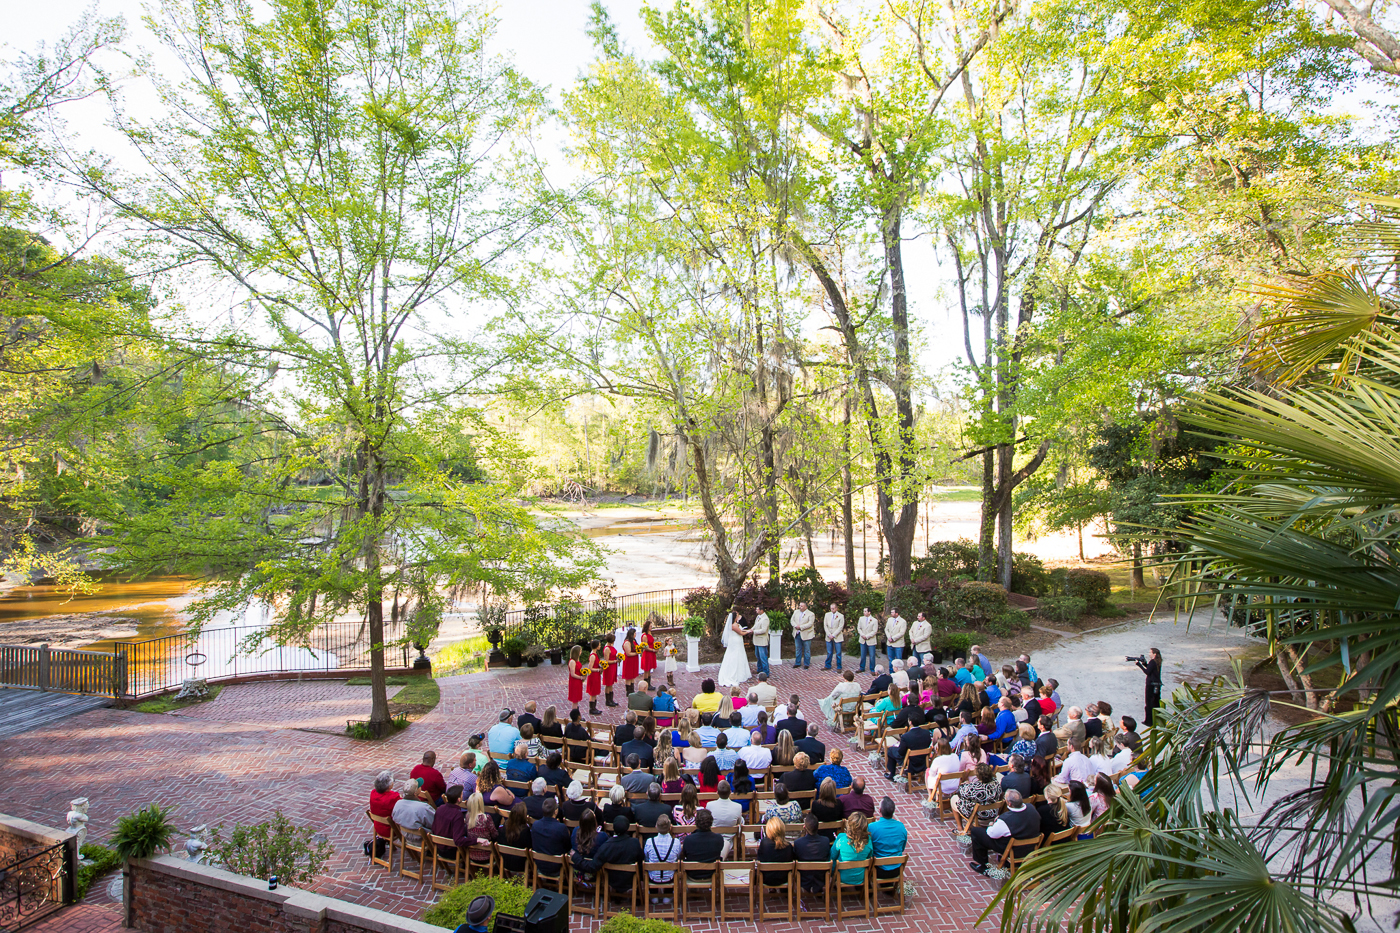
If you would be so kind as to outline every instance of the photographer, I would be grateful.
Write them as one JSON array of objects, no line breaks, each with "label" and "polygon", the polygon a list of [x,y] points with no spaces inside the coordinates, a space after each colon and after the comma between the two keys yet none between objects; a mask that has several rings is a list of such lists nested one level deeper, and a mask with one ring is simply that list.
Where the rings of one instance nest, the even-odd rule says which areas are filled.
[{"label": "photographer", "polygon": [[1145,693],[1145,711],[1144,724],[1149,727],[1153,725],[1155,709],[1160,705],[1162,681],[1161,676],[1162,655],[1156,647],[1150,649],[1149,656],[1126,657],[1125,660],[1134,662],[1146,675]]}]

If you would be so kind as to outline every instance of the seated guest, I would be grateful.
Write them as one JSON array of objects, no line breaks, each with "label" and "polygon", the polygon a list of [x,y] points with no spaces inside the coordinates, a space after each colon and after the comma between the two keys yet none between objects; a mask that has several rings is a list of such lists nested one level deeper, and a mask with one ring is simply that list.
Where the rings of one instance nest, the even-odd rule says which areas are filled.
[{"label": "seated guest", "polygon": [[1036,808],[1040,817],[1042,833],[1049,834],[1058,833],[1070,828],[1072,822],[1066,805],[1065,794],[1059,785],[1051,784],[1044,788],[1045,801],[1037,804]]},{"label": "seated guest", "polygon": [[470,795],[465,809],[464,822],[467,840],[469,845],[468,857],[472,865],[489,866],[492,860],[492,851],[491,844],[496,840],[498,833],[495,823],[485,811],[485,800],[479,792]]},{"label": "seated guest", "polygon": [[661,785],[663,794],[673,794],[680,793],[685,784],[681,777],[679,765],[675,757],[667,758],[663,767]]},{"label": "seated guest", "polygon": [[522,729],[527,724],[531,725],[537,734],[542,721],[539,717],[535,715],[537,710],[537,705],[535,701],[531,700],[524,705],[524,711],[516,718],[516,726]]},{"label": "seated guest", "polygon": [[1033,791],[1030,776],[1027,772],[1025,759],[1019,755],[1011,755],[1008,760],[1009,770],[1001,775],[1001,784],[1004,792],[1008,790],[1018,790],[1024,799],[1035,795]]},{"label": "seated guest", "polygon": [[482,747],[485,739],[485,733],[481,733],[470,736],[468,740],[468,751],[474,752],[476,756],[474,770],[479,775],[485,764],[490,757],[488,751]]},{"label": "seated guest", "polygon": [[854,812],[864,813],[869,819],[874,817],[874,801],[865,791],[866,785],[863,777],[857,777],[852,780],[849,792],[839,798],[845,815],[849,815]]},{"label": "seated guest", "polygon": [[[873,850],[867,827],[867,820],[863,814],[856,813],[845,819],[844,831],[837,835],[832,847],[831,856],[833,863],[858,861],[870,858]],[[859,884],[865,880],[865,867],[845,868],[839,871],[841,882],[847,884]]]},{"label": "seated guest", "polygon": [[761,741],[762,737],[760,733],[756,731],[751,734],[751,743],[738,750],[738,756],[747,766],[756,779],[761,778],[771,766],[773,761],[773,752],[764,747]]},{"label": "seated guest", "polygon": [[[715,820],[713,814],[707,809],[702,809],[697,813],[693,831],[687,834],[682,842],[681,855],[683,861],[694,862],[714,862],[720,860],[726,847],[726,838],[712,831]],[[713,871],[695,870],[687,873],[687,881],[706,882],[713,880]]]},{"label": "seated guest", "polygon": [[1016,737],[1007,754],[1018,755],[1028,760],[1034,757],[1038,752],[1035,740],[1036,732],[1035,727],[1027,723],[1022,723],[1017,726]]},{"label": "seated guest", "polygon": [[802,809],[799,803],[791,799],[785,784],[779,780],[774,786],[774,799],[770,802],[766,802],[761,818],[764,823],[776,817],[786,823],[796,824],[802,820]]},{"label": "seated guest", "polygon": [[430,750],[423,753],[421,763],[413,768],[409,776],[420,781],[420,786],[425,793],[426,799],[435,804],[440,801],[446,789],[445,779],[435,765],[436,759],[435,752]]},{"label": "seated guest", "polygon": [[[531,830],[526,806],[522,801],[512,807],[500,830],[497,844],[514,848],[527,849],[531,848],[532,842]],[[504,869],[511,872],[525,872],[527,865],[526,856],[503,854],[498,850]]]},{"label": "seated guest", "polygon": [[762,705],[758,702],[756,690],[750,689],[747,696],[747,702],[740,711],[741,717],[741,723],[744,728],[751,731],[757,724],[759,714],[765,711]]},{"label": "seated guest", "polygon": [[1032,792],[1032,796],[1043,794],[1053,779],[1051,773],[1049,763],[1044,757],[1037,754],[1029,760],[1027,769],[1030,777]]},{"label": "seated guest", "polygon": [[1070,818],[1070,823],[1081,830],[1081,836],[1085,835],[1092,822],[1092,803],[1085,785],[1077,781],[1071,781],[1068,785],[1066,805]]},{"label": "seated guest", "polygon": [[843,701],[855,698],[859,698],[862,694],[859,684],[855,682],[855,672],[851,670],[846,670],[828,695],[819,701],[819,708],[827,721],[835,723],[840,714]]},{"label": "seated guest", "polygon": [[716,757],[710,756],[701,761],[698,777],[699,791],[703,793],[716,793],[721,777],[720,769]]},{"label": "seated guest", "polygon": [[408,779],[400,789],[400,798],[393,806],[391,817],[402,833],[416,839],[424,832],[431,832],[434,821],[434,807],[426,801],[416,779]]},{"label": "seated guest", "polygon": [[814,777],[819,786],[825,778],[831,778],[838,788],[847,788],[852,786],[851,772],[842,764],[843,758],[843,751],[839,748],[832,748],[829,752],[829,761],[818,768]]},{"label": "seated guest", "polygon": [[556,707],[552,705],[545,708],[541,724],[535,728],[535,732],[541,739],[546,749],[562,749],[562,739],[564,735],[563,724],[558,721]]},{"label": "seated guest", "polygon": [[[657,832],[648,836],[643,846],[644,860],[648,863],[677,863],[681,860],[682,840],[672,835],[672,825],[668,816],[664,814],[657,818],[655,825]],[[661,884],[670,883],[674,876],[674,871],[662,870],[651,870],[649,874],[651,882]]]},{"label": "seated guest", "polygon": [[536,777],[531,784],[530,793],[523,800],[527,809],[527,813],[532,820],[538,820],[543,817],[544,809],[544,802],[553,798],[552,794],[547,797],[546,792],[549,786],[544,779]]},{"label": "seated guest", "polygon": [[1006,795],[1006,807],[989,828],[975,826],[971,829],[972,869],[979,873],[986,873],[989,854],[993,852],[1000,854],[1011,841],[1027,841],[1042,836],[1039,812],[1025,805],[1020,794],[1013,790]]},{"label": "seated guest", "polygon": [[1048,715],[1042,715],[1037,719],[1038,733],[1036,739],[1037,753],[1049,760],[1054,759],[1061,745],[1053,731],[1054,720]]},{"label": "seated guest", "polygon": [[747,696],[738,685],[731,686],[730,695],[730,699],[732,710],[737,712],[743,709],[748,703]]},{"label": "seated guest", "polygon": [[760,710],[757,716],[757,722],[754,730],[762,737],[762,744],[772,744],[777,741],[778,733],[775,725],[771,724],[769,715],[766,710]]},{"label": "seated guest", "polygon": [[661,786],[656,783],[651,783],[647,790],[647,800],[633,804],[633,812],[639,824],[645,827],[655,827],[658,823],[658,818],[665,816],[669,825],[669,815],[672,809],[671,805],[661,801]]},{"label": "seated guest", "polygon": [[571,861],[576,872],[585,880],[592,880],[594,872],[584,869],[609,836],[600,829],[596,813],[591,810],[584,813],[579,821],[579,825],[573,831],[571,839]]},{"label": "seated guest", "polygon": [[713,679],[707,678],[701,684],[701,693],[694,696],[691,701],[691,707],[703,713],[713,713],[718,710],[722,697],[715,690],[715,684]]},{"label": "seated guest", "polygon": [[1003,697],[998,701],[995,722],[995,729],[990,737],[1008,744],[1017,740],[1019,733],[1019,724],[1016,719],[1012,707],[1012,702],[1008,697]]},{"label": "seated guest", "polygon": [[[530,827],[532,849],[537,853],[549,856],[562,856],[570,854],[572,830],[557,818],[558,804],[555,796],[543,797],[542,815]],[[559,866],[548,862],[535,862],[536,873],[556,878],[559,874]]]},{"label": "seated guest", "polygon": [[[391,820],[394,806],[400,799],[399,793],[392,789],[393,781],[392,773],[386,770],[379,773],[374,782],[369,801],[369,809],[373,815]],[[375,855],[382,856],[392,834],[392,826],[375,822],[373,825],[376,836],[375,845]]]},{"label": "seated guest", "polygon": [[[461,785],[452,785],[445,791],[443,802],[435,811],[431,831],[433,835],[453,840],[458,849],[465,849],[469,843],[466,832],[463,812],[459,806],[462,790]],[[452,860],[456,859],[458,852],[439,846],[439,856]]]},{"label": "seated guest", "polygon": [[[582,724],[580,711],[575,709],[570,712],[570,722],[564,729],[564,738],[574,741],[590,741],[591,737],[586,727]],[[568,756],[571,763],[588,764],[589,749],[582,747],[570,747]]]},{"label": "seated guest", "polygon": [[[837,797],[835,784],[828,778],[820,784],[818,793],[811,805],[810,812],[818,818],[819,822],[824,824],[838,822],[845,818],[845,811]],[[822,831],[830,838],[834,838],[836,830],[829,828]]]},{"label": "seated guest", "polygon": [[1053,689],[1047,684],[1040,687],[1040,704],[1042,715],[1048,715],[1054,717],[1059,707],[1053,698]]},{"label": "seated guest", "polygon": [[[919,751],[932,747],[932,736],[925,727],[922,712],[917,710],[909,716],[910,729],[900,735],[898,744],[886,752],[886,777],[893,781],[896,772],[911,752]],[[914,768],[922,769],[927,760],[927,756],[916,756]],[[917,775],[922,771],[911,769],[911,775]]]},{"label": "seated guest", "polygon": [[1106,774],[1100,773],[1094,778],[1093,791],[1090,795],[1092,818],[1096,819],[1108,811],[1116,795],[1116,790],[1113,780]]},{"label": "seated guest", "polygon": [[1022,707],[1026,714],[1026,722],[1037,723],[1043,714],[1033,686],[1028,685],[1021,690]]},{"label": "seated guest", "polygon": [[652,709],[656,717],[658,727],[669,728],[673,725],[677,708],[675,698],[668,687],[664,684],[657,687],[657,694],[652,703]]},{"label": "seated guest", "polygon": [[995,770],[990,764],[982,763],[977,766],[971,779],[962,783],[952,801],[954,808],[965,818],[971,817],[976,810],[995,803],[1003,798],[1003,788],[997,780]]},{"label": "seated guest", "polygon": [[948,668],[939,668],[939,675],[936,688],[939,702],[946,707],[960,693],[960,687],[952,677]]},{"label": "seated guest", "polygon": [[1141,740],[1136,730],[1137,721],[1132,716],[1123,716],[1120,721],[1120,730],[1117,737],[1122,739],[1124,745],[1132,749],[1135,754],[1141,752]]},{"label": "seated guest", "polygon": [[571,775],[562,768],[562,754],[558,751],[550,751],[546,757],[545,766],[539,773],[539,777],[544,779],[551,787],[555,788],[555,793],[561,796],[572,780]]},{"label": "seated guest", "polygon": [[976,726],[979,735],[985,740],[990,741],[992,737],[998,734],[995,722],[995,711],[990,707],[983,707],[978,714]]},{"label": "seated guest", "polygon": [[1083,721],[1086,732],[1086,738],[1104,737],[1104,724],[1099,718],[1099,708],[1097,703],[1090,703],[1085,710],[1086,715]]},{"label": "seated guest", "polygon": [[876,673],[866,691],[867,695],[883,694],[887,692],[893,683],[893,678],[885,671],[883,666],[876,666]]},{"label": "seated guest", "polygon": [[775,816],[765,821],[761,839],[758,846],[757,861],[762,865],[774,864],[783,866],[782,871],[762,871],[762,880],[764,885],[783,886],[789,884],[791,867],[795,860],[795,848],[786,841],[786,828],[782,819]]},{"label": "seated guest", "polygon": [[729,737],[727,732],[719,735],[716,740],[716,746],[714,750],[708,757],[716,762],[718,770],[725,771],[732,769],[734,764],[738,759],[738,753],[728,746]]},{"label": "seated guest", "polygon": [[[737,797],[748,797],[755,793],[756,785],[748,770],[746,763],[741,759],[735,762],[733,771],[727,779],[731,787],[732,794]],[[744,812],[746,818],[748,814],[749,799],[737,800]]]},{"label": "seated guest", "polygon": [[[878,858],[897,857],[904,854],[908,836],[906,828],[903,823],[895,818],[896,809],[894,800],[888,796],[884,796],[880,804],[880,818],[868,824],[868,832],[873,849],[873,857]],[[898,874],[898,867],[882,867],[877,869],[877,878],[889,878]]]},{"label": "seated guest", "polygon": [[1120,734],[1114,737],[1113,748],[1114,753],[1108,762],[1110,772],[1115,774],[1130,766],[1137,756],[1135,750],[1129,746],[1123,735]]},{"label": "seated guest", "polygon": [[[785,772],[782,779],[790,793],[799,793],[816,789],[815,774],[810,768],[810,757],[804,752],[798,752],[794,758],[793,763],[793,770]],[[808,804],[802,802],[803,810],[807,809]]]},{"label": "seated guest", "polygon": [[528,754],[530,758],[538,758],[543,756],[544,752],[544,748],[541,740],[534,730],[534,726],[526,722],[520,729],[522,740],[526,742]]},{"label": "seated guest", "polygon": [[627,802],[626,792],[621,784],[613,786],[609,792],[608,801],[603,807],[600,821],[600,825],[613,827],[619,818],[625,819],[629,825],[636,822],[635,813]]},{"label": "seated guest", "polygon": [[905,663],[903,659],[896,658],[890,662],[892,685],[898,688],[901,694],[910,690],[910,677],[905,667]]},{"label": "seated guest", "polygon": [[633,740],[636,736],[637,713],[629,709],[625,715],[623,723],[615,727],[613,737],[613,745],[619,747]]},{"label": "seated guest", "polygon": [[515,802],[515,794],[501,783],[502,777],[495,760],[490,760],[479,776],[478,789],[483,796],[487,805],[509,809]]},{"label": "seated guest", "polygon": [[982,683],[980,691],[979,698],[983,706],[996,708],[1003,696],[1001,690],[997,685],[995,677],[989,675]]},{"label": "seated guest", "polygon": [[968,737],[964,743],[964,747],[960,759],[964,770],[971,770],[981,763],[990,763],[990,757],[982,745],[980,736],[974,735]]},{"label": "seated guest", "polygon": [[777,766],[786,767],[793,765],[797,751],[793,737],[790,733],[785,732],[778,734],[773,753],[773,765]]},{"label": "seated guest", "polygon": [[[643,862],[642,844],[629,832],[628,819],[618,816],[612,824],[613,834],[594,849],[593,853],[582,865],[583,871],[595,874],[606,864],[635,866]],[[607,881],[611,891],[629,892],[636,878],[636,870],[614,870],[609,870]]]},{"label": "seated guest", "polygon": [[971,668],[964,658],[956,658],[953,667],[953,680],[958,686],[960,693],[963,686],[973,683],[973,676]]},{"label": "seated guest", "polygon": [[1086,738],[1083,750],[1099,773],[1112,774],[1109,757],[1106,753],[1105,741],[1100,737]]},{"label": "seated guest", "polygon": [[1087,738],[1087,728],[1083,718],[1083,710],[1076,706],[1066,709],[1067,720],[1065,725],[1055,730],[1056,737],[1062,742],[1066,742],[1073,737],[1082,744]]},{"label": "seated guest", "polygon": [[584,795],[584,791],[581,783],[576,780],[568,784],[565,794],[565,798],[560,807],[560,813],[563,819],[579,822],[585,813],[597,813],[596,808],[592,801]]},{"label": "seated guest", "polygon": [[793,736],[794,741],[806,735],[807,727],[807,722],[800,709],[797,695],[793,694],[786,706],[780,706],[775,712],[777,733],[787,732]]},{"label": "seated guest", "polygon": [[504,766],[512,753],[516,743],[521,737],[520,731],[510,722],[514,714],[511,709],[502,709],[499,715],[499,722],[488,730],[486,737],[486,742],[490,755],[499,765]]},{"label": "seated guest", "polygon": [[[831,862],[831,841],[819,831],[817,818],[809,812],[803,819],[803,834],[793,842],[797,861],[806,862]],[[811,892],[821,891],[825,883],[825,872],[802,870],[800,874],[800,883],[803,890]]]},{"label": "seated guest", "polygon": [[794,735],[794,744],[797,750],[805,752],[811,762],[821,762],[825,760],[826,754],[826,746],[817,739],[820,729],[818,724],[814,722],[807,725],[805,738]]},{"label": "seated guest", "polygon": [[654,779],[648,770],[644,769],[641,760],[637,754],[628,754],[625,760],[625,766],[631,770],[621,778],[621,784],[629,794],[643,794]]},{"label": "seated guest", "polygon": [[959,752],[968,737],[977,735],[977,732],[973,715],[967,712],[961,712],[959,716],[959,725],[951,743],[954,750]]},{"label": "seated guest", "polygon": [[[524,739],[517,741],[513,756],[506,765],[505,776],[507,780],[528,783],[538,776],[537,768],[529,759],[528,744]],[[523,791],[517,791],[517,796],[523,796]]]},{"label": "seated guest", "polygon": [[701,809],[698,803],[698,791],[696,785],[692,783],[687,783],[681,792],[680,802],[673,807],[671,818],[673,826],[677,828],[686,827],[695,825],[697,814]]},{"label": "seated guest", "polygon": [[[933,759],[930,763],[927,774],[928,786],[932,789],[934,781],[938,780],[938,775],[956,775],[962,772],[960,756],[952,752],[950,744],[945,740],[939,740],[933,747]],[[947,795],[955,794],[960,782],[958,777],[942,779],[942,794]]]},{"label": "seated guest", "polygon": [[759,673],[757,678],[758,682],[751,691],[756,695],[755,699],[758,704],[767,707],[776,705],[776,689],[768,681],[768,673]]},{"label": "seated guest", "polygon": [[701,747],[706,748],[714,748],[722,730],[714,723],[714,714],[705,713],[701,715],[702,726],[694,731],[694,735],[699,738]]},{"label": "seated guest", "polygon": [[1066,784],[1077,781],[1087,786],[1092,786],[1099,770],[1081,750],[1081,740],[1071,739],[1069,743],[1069,753],[1063,760],[1059,774],[1059,783]]},{"label": "seated guest", "polygon": [[645,688],[645,684],[641,683],[636,690],[627,695],[627,705],[629,712],[644,713],[652,712],[653,706],[652,698]]},{"label": "seated guest", "polygon": [[750,743],[750,733],[742,724],[742,714],[736,711],[730,715],[728,728],[723,731],[728,738],[728,747],[736,751]]},{"label": "seated guest", "polygon": [[468,798],[476,789],[477,783],[476,752],[468,751],[462,754],[459,760],[459,765],[447,776],[446,786],[460,786],[463,790],[463,797]]},{"label": "seated guest", "polygon": [[898,712],[886,722],[890,729],[904,729],[910,725],[910,717],[917,712],[923,720],[927,721],[915,695],[911,693],[904,696],[903,704]]},{"label": "seated guest", "polygon": [[[717,799],[708,802],[705,806],[713,818],[713,827],[722,827],[741,826],[744,821],[743,809],[740,803],[731,799],[731,784],[726,780],[721,780],[718,786]],[[732,846],[734,835],[726,834],[722,856],[727,858]]]}]

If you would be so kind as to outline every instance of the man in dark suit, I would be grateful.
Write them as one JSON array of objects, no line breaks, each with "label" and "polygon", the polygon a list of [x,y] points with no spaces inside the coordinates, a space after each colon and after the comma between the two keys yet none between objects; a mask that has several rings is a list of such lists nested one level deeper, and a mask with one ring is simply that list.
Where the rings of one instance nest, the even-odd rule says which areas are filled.
[{"label": "man in dark suit", "polygon": [[866,692],[866,695],[880,694],[886,693],[893,681],[891,675],[882,668],[876,668],[881,672],[875,676]]},{"label": "man in dark suit", "polygon": [[[697,813],[693,831],[686,835],[682,843],[681,856],[682,861],[703,862],[713,862],[720,859],[724,848],[724,837],[712,831],[713,823],[713,815],[706,809],[700,809]],[[696,871],[688,872],[687,879],[695,881],[710,881],[713,877],[713,871]]]},{"label": "man in dark suit", "polygon": [[[819,832],[817,817],[809,813],[804,818],[804,833],[792,842],[797,861],[812,862],[830,862],[831,841]],[[801,875],[801,886],[805,891],[820,891],[822,884],[822,873],[803,871]]]},{"label": "man in dark suit", "polygon": [[924,717],[921,710],[915,710],[908,717],[910,727],[908,731],[902,734],[898,745],[886,753],[887,778],[893,780],[896,772],[910,751],[914,751],[931,748],[932,744],[931,734],[924,727]]},{"label": "man in dark suit", "polygon": [[1037,753],[1046,758],[1047,762],[1053,759],[1058,751],[1060,743],[1059,739],[1053,732],[1054,721],[1049,715],[1041,715],[1037,723],[1040,732],[1035,739]]},{"label": "man in dark suit", "polygon": [[[558,803],[555,797],[543,797],[542,816],[531,825],[531,848],[538,853],[549,856],[567,856],[571,848],[571,829],[557,818]],[[558,875],[559,869],[556,864],[541,862],[537,864],[538,873],[553,877]]]},{"label": "man in dark suit", "polygon": [[918,703],[918,692],[912,689],[906,697],[903,706],[888,722],[888,728],[902,729],[909,724],[911,714],[915,712],[922,714],[922,710]]},{"label": "man in dark suit", "polygon": [[636,755],[641,768],[650,770],[653,766],[654,760],[654,748],[643,741],[639,732],[633,739],[622,744],[620,748],[622,759],[630,763],[631,756]]},{"label": "man in dark suit", "polygon": [[[581,867],[586,872],[597,873],[604,864],[637,865],[644,861],[641,843],[629,831],[629,822],[625,816],[617,816],[613,823],[614,834],[597,846],[592,857],[584,861]],[[617,891],[629,891],[637,877],[636,870],[624,871],[613,870],[609,872],[608,882],[611,889]]]},{"label": "man in dark suit", "polygon": [[672,813],[671,805],[661,802],[661,786],[657,783],[651,783],[647,790],[647,800],[633,804],[633,811],[639,824],[646,827],[655,827],[658,817]]},{"label": "man in dark suit", "polygon": [[1022,707],[1026,713],[1026,722],[1033,723],[1037,723],[1043,713],[1039,702],[1031,688],[1027,687],[1022,689]]},{"label": "man in dark suit", "polygon": [[787,716],[776,723],[776,732],[788,731],[795,742],[807,735],[807,725],[806,720],[798,717],[798,698],[795,693],[790,698],[787,708]]},{"label": "man in dark suit", "polygon": [[537,707],[536,702],[532,700],[526,703],[524,707],[525,711],[517,717],[517,728],[521,728],[527,723],[532,726],[535,734],[538,735],[542,720],[535,715]]},{"label": "man in dark suit", "polygon": [[636,727],[637,715],[635,711],[629,710],[626,714],[624,723],[617,726],[614,731],[613,744],[619,747],[633,740],[636,736]]},{"label": "man in dark suit", "polygon": [[806,724],[805,737],[799,738],[794,734],[795,746],[797,750],[808,754],[810,760],[815,763],[824,762],[826,757],[826,746],[817,739],[819,727],[816,723]]}]

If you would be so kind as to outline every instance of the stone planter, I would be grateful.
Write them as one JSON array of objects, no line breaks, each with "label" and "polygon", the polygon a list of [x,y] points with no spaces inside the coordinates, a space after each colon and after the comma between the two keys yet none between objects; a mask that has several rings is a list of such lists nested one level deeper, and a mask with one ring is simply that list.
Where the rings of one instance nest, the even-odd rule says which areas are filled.
[{"label": "stone planter", "polygon": [[773,666],[780,665],[782,658],[782,652],[783,632],[770,631],[770,640],[769,665]]}]

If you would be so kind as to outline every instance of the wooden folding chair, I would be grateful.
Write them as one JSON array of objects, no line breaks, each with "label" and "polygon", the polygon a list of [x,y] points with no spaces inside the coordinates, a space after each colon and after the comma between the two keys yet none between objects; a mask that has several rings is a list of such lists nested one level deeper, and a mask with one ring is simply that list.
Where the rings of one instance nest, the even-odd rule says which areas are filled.
[{"label": "wooden folding chair", "polygon": [[1062,841],[1077,839],[1079,828],[1075,826],[1071,826],[1068,828],[1058,832],[1045,834],[1042,840],[1041,847],[1044,848],[1052,846]]},{"label": "wooden folding chair", "polygon": [[[718,883],[719,917],[721,921],[732,919],[754,920],[756,916],[754,896],[757,886],[757,879],[753,861],[728,861],[719,863],[722,867],[717,878]],[[747,902],[747,910],[729,909],[730,894],[743,894]]]},{"label": "wooden folding chair", "polygon": [[918,792],[914,788],[915,775],[924,775],[927,769],[932,750],[931,748],[908,750],[899,772],[905,779],[904,784],[906,794]]},{"label": "wooden folding chair", "polygon": [[[600,916],[605,919],[627,911],[634,916],[638,914],[637,906],[639,890],[644,883],[636,877],[637,864],[628,865],[607,863],[599,868],[599,879],[602,889],[602,912]],[[625,911],[612,909],[612,901],[614,894],[622,893],[614,890],[611,885],[612,871],[623,873],[631,873],[633,877],[626,895],[629,900],[629,909]]]},{"label": "wooden folding chair", "polygon": [[607,767],[615,767],[621,765],[617,758],[617,752],[611,741],[600,741],[596,739],[590,742],[590,763],[596,765],[600,764]]},{"label": "wooden folding chair", "polygon": [[[528,887],[531,885],[530,878],[530,850],[523,848],[506,846],[498,842],[495,843],[497,875],[504,879],[512,879],[517,878]],[[513,870],[506,865],[506,857],[519,857],[523,859],[523,868]]]},{"label": "wooden folding chair", "polygon": [[[641,867],[645,884],[643,900],[643,917],[680,921],[681,916],[681,905],[678,887],[680,874],[678,870],[679,862],[644,862]],[[651,878],[651,872],[671,874],[671,879],[667,881],[656,881]],[[669,907],[660,901],[670,899]],[[653,904],[654,894],[657,903]]]},{"label": "wooden folding chair", "polygon": [[[366,809],[365,813],[370,818],[374,832],[371,843],[371,862],[392,871],[392,863],[397,826],[391,819],[375,815]],[[379,839],[384,839],[387,856],[382,857],[377,854]],[[389,827],[387,837],[380,835],[376,829],[380,825]]]},{"label": "wooden folding chair", "polygon": [[[428,843],[430,850],[430,885],[434,890],[445,891],[460,883],[464,869],[463,863],[466,853],[456,845],[455,841],[449,838],[428,834]],[[451,884],[440,884],[437,879],[440,865],[448,869],[452,879]],[[440,854],[440,849],[450,849],[452,854],[450,860]]]},{"label": "wooden folding chair", "polygon": [[[798,884],[798,878],[795,869],[790,865],[784,876],[786,880],[779,884],[770,884],[764,875],[772,875],[783,870],[777,868],[769,867],[764,863],[759,863],[758,888],[758,920],[780,919],[790,921],[794,919],[796,911],[796,891]],[[771,891],[777,891],[785,896],[786,900],[783,910],[768,911],[766,895]]]},{"label": "wooden folding chair", "polygon": [[948,794],[943,792],[943,781],[957,779],[960,784],[971,776],[972,772],[964,770],[958,772],[938,773],[930,793],[929,798],[934,804],[935,815],[942,821],[946,820],[945,814],[957,815],[953,809],[951,801],[954,794]]},{"label": "wooden folding chair", "polygon": [[[903,873],[908,861],[907,855],[874,858],[873,901],[875,914],[904,913],[905,901]],[[886,889],[895,897],[895,903],[881,908],[879,896],[882,889]],[[895,873],[886,877],[881,876],[880,869],[895,869]]]},{"label": "wooden folding chair", "polygon": [[[677,889],[681,896],[681,904],[683,916],[696,916],[716,918],[719,912],[717,896],[718,882],[713,875],[707,879],[692,878],[691,871],[717,871],[722,865],[722,861],[706,862],[695,862],[682,860],[680,864],[680,870],[683,874]],[[690,908],[690,896],[697,893],[703,896],[708,894],[709,902],[708,914],[703,911],[697,915],[692,915]]]},{"label": "wooden folding chair", "polygon": [[[602,882],[597,876],[591,878],[577,872],[571,872],[570,883],[570,895],[569,906],[570,912],[595,917],[599,917]],[[575,892],[581,892],[588,898],[581,903],[576,902],[573,896]]]},{"label": "wooden folding chair", "polygon": [[[568,855],[550,856],[532,850],[531,863],[533,867],[534,883],[536,888],[546,888],[557,892],[566,898],[566,904],[571,898],[571,862]],[[557,866],[557,871],[553,875],[541,870],[541,865]]]},{"label": "wooden folding chair", "polygon": [[855,729],[855,724],[859,719],[861,700],[860,696],[842,698],[835,711],[837,731],[844,733]]},{"label": "wooden folding chair", "polygon": [[[474,875],[483,875],[490,876],[495,874],[495,866],[496,856],[494,847],[490,842],[473,844],[467,848],[466,854],[464,880],[470,881]],[[472,860],[471,853],[483,851],[487,853],[487,858],[483,860]]]},{"label": "wooden folding chair", "polygon": [[893,714],[888,711],[873,714],[861,713],[861,729],[858,736],[861,749],[867,751],[881,745],[881,737],[884,732],[888,718]]},{"label": "wooden folding chair", "polygon": [[[797,861],[794,865],[794,882],[801,884],[801,873],[807,873],[821,876],[821,887],[819,891],[810,891],[804,888],[800,889],[797,916],[799,920],[816,918],[829,919],[831,914],[832,888],[832,863],[828,861]],[[801,899],[818,893],[822,896],[822,908],[820,912],[804,908]]]},{"label": "wooden folding chair", "polygon": [[[980,803],[973,806],[970,815],[966,816],[954,809],[955,823],[955,835],[965,836],[970,835],[971,829],[975,826],[981,825],[988,826],[1005,807],[1005,800],[992,803]],[[981,814],[989,810],[994,812],[992,819],[984,819]]]},{"label": "wooden folding chair", "polygon": [[1009,879],[1013,876],[1018,863],[1033,851],[1044,844],[1044,836],[1038,836],[1021,839],[1013,839],[1005,848],[996,864],[987,866],[986,876],[994,880],[1004,881]]},{"label": "wooden folding chair", "polygon": [[[425,849],[425,840],[428,834],[425,830],[411,835],[399,828],[400,859],[399,872],[400,877],[408,877],[421,882],[425,867],[425,860],[427,856]],[[417,870],[413,872],[408,871],[406,867],[406,860],[409,853],[416,854],[418,865]]]},{"label": "wooden folding chair", "polygon": [[[834,862],[832,868],[834,876],[836,913],[836,920],[871,917],[870,902],[870,893],[872,885],[873,869],[871,865],[873,858]],[[839,872],[852,869],[862,868],[862,879],[858,882],[845,882]],[[857,909],[847,910],[845,906],[847,892],[859,893],[861,906]]]}]

